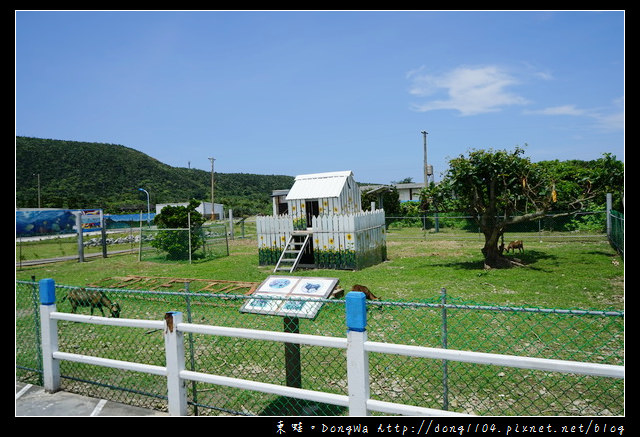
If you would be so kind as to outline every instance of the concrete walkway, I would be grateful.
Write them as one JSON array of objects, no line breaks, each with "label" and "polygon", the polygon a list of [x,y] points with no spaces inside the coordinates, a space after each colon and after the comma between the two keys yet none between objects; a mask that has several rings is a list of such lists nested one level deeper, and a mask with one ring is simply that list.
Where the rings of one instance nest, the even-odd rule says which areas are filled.
[{"label": "concrete walkway", "polygon": [[168,413],[128,405],[101,399],[92,398],[62,391],[51,394],[46,392],[44,388],[16,381],[15,416],[168,416]]}]

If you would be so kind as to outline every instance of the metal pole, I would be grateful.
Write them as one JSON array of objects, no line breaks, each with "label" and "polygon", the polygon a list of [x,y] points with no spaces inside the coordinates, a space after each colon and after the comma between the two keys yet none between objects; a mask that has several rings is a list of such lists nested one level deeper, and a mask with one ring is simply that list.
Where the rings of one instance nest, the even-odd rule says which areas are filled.
[{"label": "metal pole", "polygon": [[191,236],[191,232],[192,232],[191,228],[190,217],[190,213],[188,213],[188,225],[187,232],[188,242],[189,260],[189,264],[191,264],[192,259],[192,255]]},{"label": "metal pole", "polygon": [[[187,316],[187,322],[192,324],[191,306],[189,292],[190,294],[189,286],[189,282],[184,282],[185,298],[186,302]],[[195,363],[193,333],[188,333],[189,348],[190,358],[190,363],[191,371],[195,371]],[[198,417],[198,402],[196,381],[192,381],[192,394],[194,405],[194,415]]]},{"label": "metal pole", "polygon": [[213,157],[209,157],[211,158],[207,158],[211,161],[211,218],[212,222],[215,218],[214,207],[214,163],[215,159]]},{"label": "metal pole", "polygon": [[82,211],[74,211],[73,213],[76,219],[77,235],[78,262],[84,262],[84,250],[83,239],[82,216]]},{"label": "metal pole", "polygon": [[[442,317],[442,348],[447,350],[447,322],[446,299],[446,289],[442,287],[441,291]],[[448,410],[449,403],[448,400],[448,361],[445,359],[442,360],[443,378],[442,380],[443,384],[443,410]]]},{"label": "metal pole", "polygon": [[143,188],[139,188],[139,191],[142,191],[146,193],[147,197],[147,225],[149,228],[150,224],[150,199],[148,191],[144,190]]},{"label": "metal pole", "polygon": [[141,261],[142,259],[142,251],[143,239],[142,220],[142,214],[140,211],[139,227],[140,231],[139,242],[138,261]]},{"label": "metal pole", "polygon": [[107,258],[106,226],[106,222],[104,216],[103,210],[100,210],[100,224],[101,230],[102,250],[102,254],[103,258]]},{"label": "metal pole", "polygon": [[423,168],[425,189],[428,185],[428,181],[427,154],[427,134],[429,134],[425,131],[422,131],[424,144],[423,142],[424,157]]},{"label": "metal pole", "polygon": [[612,199],[612,194],[610,193],[606,193],[606,229],[607,237],[611,239],[611,229],[612,231],[611,222]]},{"label": "metal pole", "polygon": [[[35,333],[36,341],[35,342],[37,362],[42,364],[42,347],[41,334],[40,325],[41,327],[39,308],[38,310],[39,295],[38,286],[35,275],[31,275],[32,287],[32,299],[35,328],[34,333]],[[38,379],[39,385],[43,386],[43,376],[41,372],[38,372]]]},{"label": "metal pole", "polygon": [[38,192],[38,208],[41,208],[41,197],[40,180],[40,175],[38,172],[37,176]]}]

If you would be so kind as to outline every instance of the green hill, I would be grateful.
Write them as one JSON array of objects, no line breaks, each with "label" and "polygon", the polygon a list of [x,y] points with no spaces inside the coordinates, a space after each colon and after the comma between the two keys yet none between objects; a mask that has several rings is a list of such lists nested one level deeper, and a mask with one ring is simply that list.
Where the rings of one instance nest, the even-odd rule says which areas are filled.
[{"label": "green hill", "polygon": [[[141,187],[149,191],[151,204],[187,201],[192,198],[210,202],[211,190],[211,175],[208,171],[169,166],[143,153],[121,145],[45,139],[17,136],[16,141],[16,208],[33,208],[38,206],[38,173],[40,178],[40,203],[42,208],[63,208],[68,209],[101,208],[110,213],[115,213],[146,210],[146,194],[137,189]],[[293,176],[215,172],[214,201],[234,210],[234,216],[245,216],[260,213],[271,214],[271,190],[291,188],[294,180]]]}]

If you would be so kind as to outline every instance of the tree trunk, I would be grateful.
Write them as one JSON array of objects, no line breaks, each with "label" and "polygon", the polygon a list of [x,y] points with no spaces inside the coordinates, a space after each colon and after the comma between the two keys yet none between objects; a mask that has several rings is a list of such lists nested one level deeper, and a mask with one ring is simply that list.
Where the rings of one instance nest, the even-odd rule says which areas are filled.
[{"label": "tree trunk", "polygon": [[485,244],[481,251],[484,256],[484,269],[511,267],[512,263],[507,258],[503,257],[498,245],[502,233],[502,229],[497,227],[489,227],[483,231],[485,238]]},{"label": "tree trunk", "polygon": [[498,268],[498,258],[501,257],[498,248],[498,238],[494,237],[493,233],[489,235],[485,234],[485,244],[482,250],[484,257],[484,268]]}]

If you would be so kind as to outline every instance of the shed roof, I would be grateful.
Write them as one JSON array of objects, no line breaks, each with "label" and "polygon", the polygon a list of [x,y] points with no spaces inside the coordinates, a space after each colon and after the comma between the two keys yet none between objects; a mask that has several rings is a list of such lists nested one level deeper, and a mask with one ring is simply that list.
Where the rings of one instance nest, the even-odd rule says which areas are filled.
[{"label": "shed roof", "polygon": [[286,198],[288,200],[311,199],[333,197],[338,197],[341,193],[344,186],[353,174],[351,171],[342,171],[338,172],[332,172],[301,175],[296,176],[294,183]]}]

